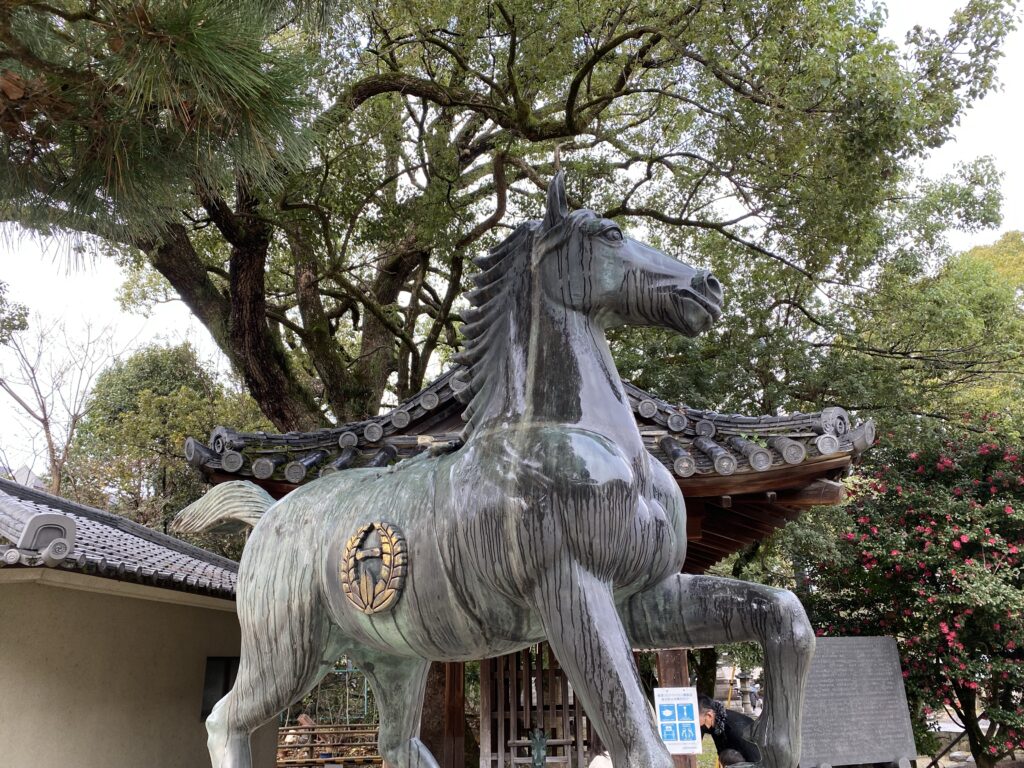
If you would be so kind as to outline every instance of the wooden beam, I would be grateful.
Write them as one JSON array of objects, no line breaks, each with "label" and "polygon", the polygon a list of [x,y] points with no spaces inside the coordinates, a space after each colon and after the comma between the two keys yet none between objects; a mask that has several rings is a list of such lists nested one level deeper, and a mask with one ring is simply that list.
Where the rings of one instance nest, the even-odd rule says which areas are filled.
[{"label": "wooden beam", "polygon": [[688,549],[687,556],[683,569],[683,573],[694,574],[698,574],[703,573],[722,558],[706,547],[699,543],[697,546]]},{"label": "wooden beam", "polygon": [[782,520],[776,525],[749,520],[738,515],[719,516],[711,515],[704,523],[705,530],[713,534],[718,534],[733,538],[730,533],[740,533],[744,536],[753,539],[758,539],[770,535],[787,521]]},{"label": "wooden beam", "polygon": [[742,472],[730,475],[709,474],[705,475],[697,474],[687,478],[677,478],[678,484],[686,497],[717,497],[725,495],[737,496],[746,494],[804,488],[830,472],[847,467],[853,462],[850,453],[824,457],[814,457],[798,465],[784,465],[762,472]]},{"label": "wooden beam", "polygon": [[840,503],[846,498],[845,488],[842,483],[825,479],[819,479],[804,488],[795,490],[778,492],[774,502],[795,508],[808,508],[823,505],[835,505]]},{"label": "wooden beam", "polygon": [[718,508],[713,505],[708,505],[707,520],[718,519],[730,520],[735,519],[744,520],[774,529],[799,516],[800,512],[777,504],[757,503],[747,500],[734,502],[733,508],[727,510]]},{"label": "wooden beam", "polygon": [[446,662],[444,666],[445,672],[445,703],[443,741],[441,768],[465,768],[465,671],[463,662]]},{"label": "wooden beam", "polygon": [[701,544],[716,552],[720,552],[722,557],[741,550],[752,542],[762,537],[754,535],[746,536],[720,534],[706,529]]},{"label": "wooden beam", "polygon": [[692,512],[688,508],[686,522],[686,534],[688,542],[700,541],[702,537],[702,528],[704,517],[703,509],[699,512]]}]

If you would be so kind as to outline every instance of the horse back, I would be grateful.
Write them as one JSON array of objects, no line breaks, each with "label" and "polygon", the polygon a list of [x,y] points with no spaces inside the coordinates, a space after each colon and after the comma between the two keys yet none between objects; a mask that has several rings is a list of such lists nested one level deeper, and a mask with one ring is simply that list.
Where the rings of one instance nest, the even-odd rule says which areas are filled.
[{"label": "horse back", "polygon": [[[294,491],[269,510],[247,544],[261,561],[290,557],[302,563],[302,569],[316,572],[316,594],[310,597],[329,613],[334,624],[356,644],[389,652],[438,660],[472,659],[520,648],[540,637],[527,609],[507,608],[499,632],[493,632],[466,603],[466,596],[451,585],[452,564],[443,562],[436,526],[437,515],[452,515],[451,509],[435,510],[438,497],[451,498],[443,486],[449,482],[452,456],[409,459],[389,468],[349,470],[325,476]],[[366,596],[360,593],[363,572],[371,574]],[[389,555],[388,572],[382,580],[382,566]],[[389,589],[394,591],[392,601],[385,599]],[[372,594],[379,583],[380,595]]]}]

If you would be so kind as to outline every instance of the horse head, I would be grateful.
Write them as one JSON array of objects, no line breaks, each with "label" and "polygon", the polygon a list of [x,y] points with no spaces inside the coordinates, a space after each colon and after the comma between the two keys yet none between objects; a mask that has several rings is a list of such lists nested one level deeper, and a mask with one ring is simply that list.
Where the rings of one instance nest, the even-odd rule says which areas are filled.
[{"label": "horse head", "polygon": [[694,336],[710,328],[721,314],[722,289],[718,280],[707,271],[681,262],[625,234],[615,222],[586,209],[569,212],[565,195],[564,172],[559,172],[548,187],[546,215],[539,229],[533,252],[533,267],[538,283],[552,301],[589,316],[605,329],[625,325],[668,327],[689,336]]}]

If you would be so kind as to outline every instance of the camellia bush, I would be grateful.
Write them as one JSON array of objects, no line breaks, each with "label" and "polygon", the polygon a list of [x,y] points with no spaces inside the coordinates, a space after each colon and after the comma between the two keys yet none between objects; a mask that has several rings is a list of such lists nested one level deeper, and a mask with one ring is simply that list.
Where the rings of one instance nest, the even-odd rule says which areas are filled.
[{"label": "camellia bush", "polygon": [[894,440],[883,440],[868,454],[872,465],[857,483],[837,556],[808,568],[803,596],[820,635],[892,635],[898,639],[908,694],[921,736],[944,708],[964,726],[978,767],[984,768],[1024,747],[1024,638],[1022,566],[1024,542],[1024,447],[1007,444],[988,433],[970,438],[931,435],[918,440],[916,451],[897,447]]}]

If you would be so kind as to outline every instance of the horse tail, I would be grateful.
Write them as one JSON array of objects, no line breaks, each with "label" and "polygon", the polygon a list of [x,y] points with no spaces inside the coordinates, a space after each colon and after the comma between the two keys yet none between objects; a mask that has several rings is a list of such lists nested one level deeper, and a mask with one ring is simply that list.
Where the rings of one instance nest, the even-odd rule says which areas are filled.
[{"label": "horse tail", "polygon": [[275,499],[262,488],[248,481],[231,481],[216,486],[176,515],[170,526],[170,530],[175,533],[198,533],[206,531],[235,532],[247,526],[254,527],[269,507],[275,503]]}]

